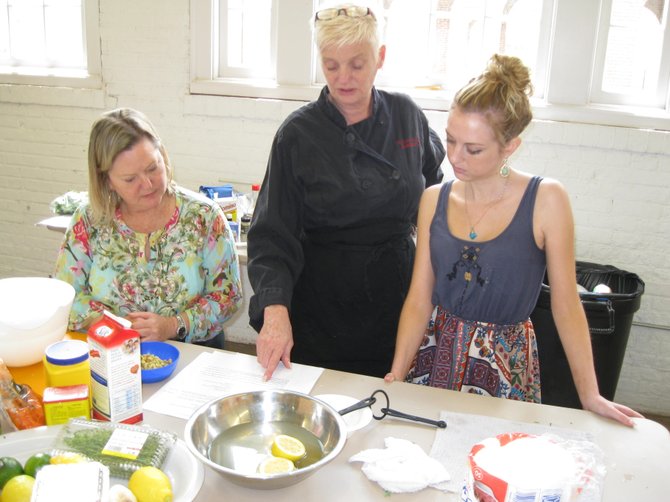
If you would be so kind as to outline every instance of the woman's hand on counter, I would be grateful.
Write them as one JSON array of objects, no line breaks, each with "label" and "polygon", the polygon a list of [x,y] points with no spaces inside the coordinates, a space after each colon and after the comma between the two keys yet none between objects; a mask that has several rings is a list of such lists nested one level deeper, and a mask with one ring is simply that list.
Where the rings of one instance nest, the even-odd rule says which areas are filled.
[{"label": "woman's hand on counter", "polygon": [[402,379],[395,376],[393,372],[390,372],[385,375],[384,380],[387,383],[391,383],[397,380],[402,381]]},{"label": "woman's hand on counter", "polygon": [[291,367],[290,356],[293,345],[294,345],[291,326],[287,308],[282,305],[271,305],[264,308],[264,323],[256,342],[257,360],[265,370],[264,376],[264,380],[269,380],[280,362],[281,361],[287,369]]},{"label": "woman's hand on counter", "polygon": [[635,423],[630,417],[639,418],[645,418],[641,414],[630,408],[624,405],[610,401],[600,395],[596,395],[592,399],[586,400],[582,404],[584,409],[595,413],[604,417],[610,418],[619,422],[629,427],[633,427]]}]

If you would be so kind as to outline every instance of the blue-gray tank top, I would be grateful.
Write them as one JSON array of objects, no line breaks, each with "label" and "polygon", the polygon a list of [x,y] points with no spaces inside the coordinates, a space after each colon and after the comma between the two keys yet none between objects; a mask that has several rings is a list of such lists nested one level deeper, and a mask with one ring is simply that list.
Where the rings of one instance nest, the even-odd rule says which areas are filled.
[{"label": "blue-gray tank top", "polygon": [[475,242],[459,239],[452,235],[447,225],[447,209],[449,196],[453,181],[444,184],[440,191],[435,213],[430,228],[430,244],[431,260],[436,280],[432,298],[434,304],[465,320],[508,325],[526,321],[535,307],[541,288],[546,268],[545,252],[537,247],[533,234],[533,213],[538,187],[543,178],[535,175],[529,182],[516,213],[507,228],[497,238],[484,242]]}]

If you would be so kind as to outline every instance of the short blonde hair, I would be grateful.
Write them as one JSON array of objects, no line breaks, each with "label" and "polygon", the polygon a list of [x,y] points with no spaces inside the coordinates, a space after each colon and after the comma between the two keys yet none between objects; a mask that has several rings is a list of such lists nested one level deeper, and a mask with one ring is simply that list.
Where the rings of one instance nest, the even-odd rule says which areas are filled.
[{"label": "short blonde hair", "polygon": [[533,91],[529,70],[518,57],[494,54],[490,59],[484,72],[472,80],[457,92],[452,103],[452,108],[457,107],[464,112],[478,112],[484,114],[495,133],[497,141],[504,147],[510,140],[520,135],[532,119],[532,111],[529,98]]},{"label": "short blonde hair", "polygon": [[[381,45],[381,39],[379,25],[372,9],[369,10],[373,14],[360,17],[351,17],[344,15],[339,15],[331,19],[325,20],[316,20],[313,16],[310,21],[313,25],[316,45],[319,51],[323,51],[327,47],[339,47],[361,43],[370,43],[376,53]],[[340,9],[357,6],[359,4],[346,3],[333,6],[333,8]]]},{"label": "short blonde hair", "polygon": [[89,185],[89,197],[92,222],[106,224],[112,221],[119,199],[118,195],[109,188],[109,177],[108,173],[118,155],[134,147],[141,139],[145,138],[152,142],[158,149],[165,163],[168,180],[168,193],[173,194],[175,190],[171,165],[168,155],[154,127],[145,115],[138,111],[130,108],[120,108],[102,114],[93,125],[90,134],[88,150]]}]

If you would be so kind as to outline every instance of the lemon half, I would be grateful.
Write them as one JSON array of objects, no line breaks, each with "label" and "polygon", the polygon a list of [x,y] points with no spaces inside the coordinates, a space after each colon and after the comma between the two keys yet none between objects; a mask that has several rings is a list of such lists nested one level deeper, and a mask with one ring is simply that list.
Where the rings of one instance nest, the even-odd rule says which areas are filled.
[{"label": "lemon half", "polygon": [[295,470],[295,467],[292,461],[285,458],[270,456],[261,462],[258,467],[258,471],[260,474],[269,475],[286,473]]},{"label": "lemon half", "polygon": [[304,444],[299,440],[294,437],[287,435],[278,435],[274,438],[271,450],[274,456],[287,459],[293,462],[300,459],[305,456],[306,452]]}]

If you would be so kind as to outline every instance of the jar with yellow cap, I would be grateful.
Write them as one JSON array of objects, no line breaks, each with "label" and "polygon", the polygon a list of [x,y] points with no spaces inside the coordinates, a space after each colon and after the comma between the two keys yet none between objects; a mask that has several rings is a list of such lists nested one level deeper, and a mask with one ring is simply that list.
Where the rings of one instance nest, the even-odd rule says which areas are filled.
[{"label": "jar with yellow cap", "polygon": [[43,360],[47,387],[60,387],[84,384],[90,386],[90,373],[89,348],[86,342],[79,340],[63,340],[48,346],[45,350],[45,354]]}]

